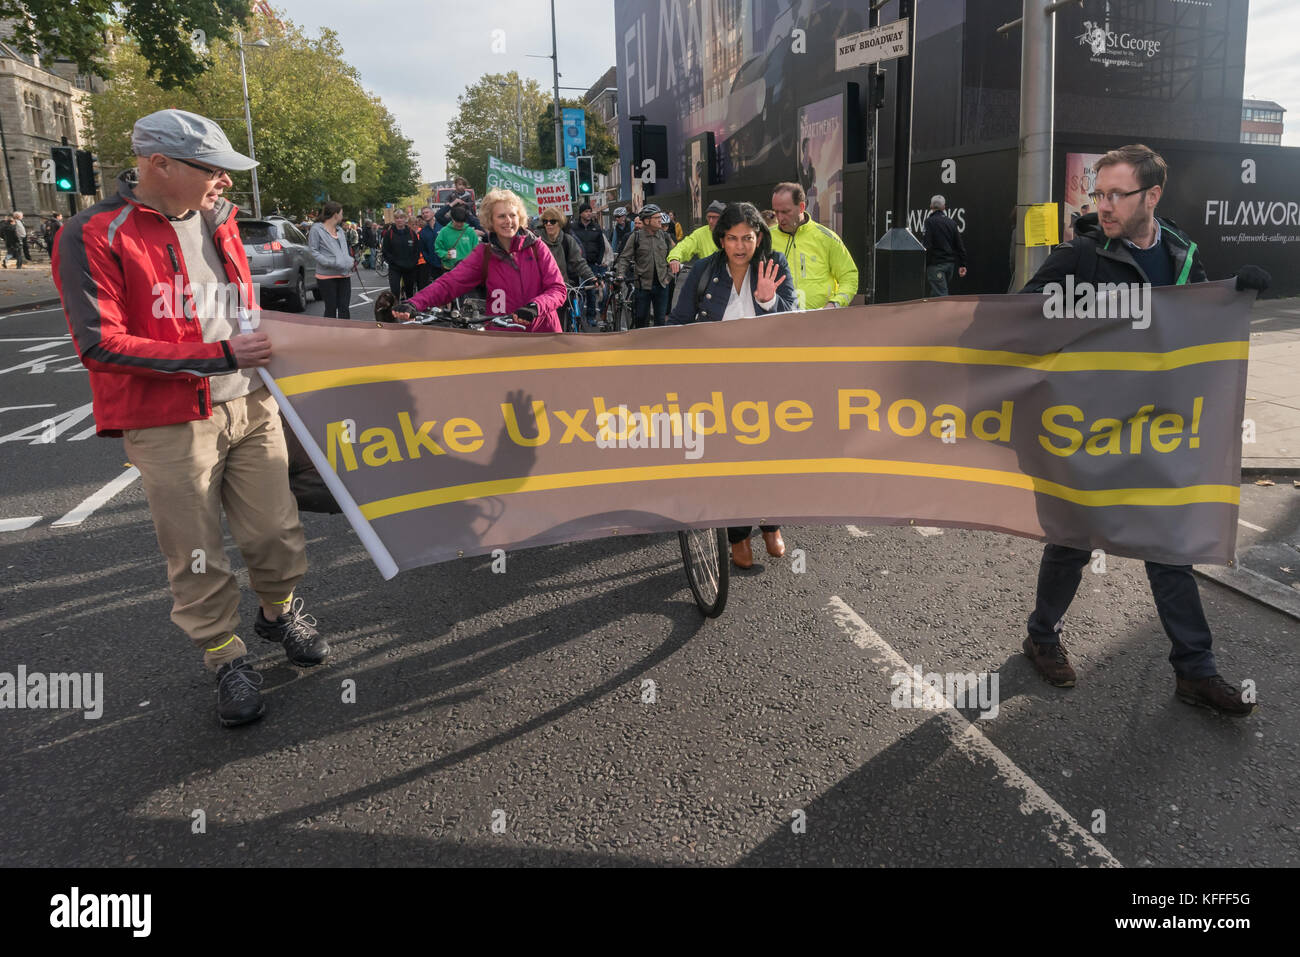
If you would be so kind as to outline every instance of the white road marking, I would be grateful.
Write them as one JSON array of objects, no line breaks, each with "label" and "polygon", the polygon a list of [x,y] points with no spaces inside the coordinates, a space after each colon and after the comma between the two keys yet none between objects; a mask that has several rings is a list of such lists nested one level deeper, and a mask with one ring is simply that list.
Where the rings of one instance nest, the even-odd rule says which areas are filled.
[{"label": "white road marking", "polygon": [[1266,533],[1268,530],[1259,526],[1239,518],[1238,523],[1242,526],[1257,532]]},{"label": "white road marking", "polygon": [[[1124,866],[1084,827],[969,721],[945,698],[945,707],[935,713],[943,720],[944,731],[955,746],[972,759],[983,758],[994,765],[1004,785],[1022,793],[1019,809],[1025,815],[1037,812],[1047,814],[1052,819],[1045,829],[1046,836],[1067,856],[1074,857],[1080,843],[1089,855],[1099,860],[1104,866],[1119,867]],[[871,655],[873,661],[893,666],[895,671],[911,673],[912,667],[846,603],[838,596],[832,596],[827,606],[836,622],[857,647]]]},{"label": "white road marking", "polygon": [[70,342],[71,338],[68,334],[61,336],[31,337],[4,337],[0,338],[0,343],[31,342],[49,342],[53,341]]},{"label": "white road marking", "polygon": [[917,526],[913,526],[918,533],[924,537],[929,537],[943,535],[943,529],[938,527]]},{"label": "white road marking", "polygon": [[121,474],[91,495],[75,508],[53,523],[52,527],[61,528],[79,525],[88,517],[140,477],[140,471],[132,465]]},{"label": "white road marking", "polygon": [[874,533],[865,531],[853,525],[847,525],[846,527],[852,536],[857,537],[874,537]]},{"label": "white road marking", "polygon": [[42,516],[30,516],[10,519],[0,519],[0,532],[17,531],[26,529],[39,522]]},{"label": "white road marking", "polygon": [[[64,336],[34,346],[30,346],[19,351],[26,353],[45,350],[59,347],[63,344],[70,341],[70,337]],[[10,342],[15,340],[6,340]]]},{"label": "white road marking", "polygon": [[7,313],[0,316],[0,320],[27,315],[38,315],[46,312],[57,311],[62,312],[62,306],[53,306],[35,310]]}]

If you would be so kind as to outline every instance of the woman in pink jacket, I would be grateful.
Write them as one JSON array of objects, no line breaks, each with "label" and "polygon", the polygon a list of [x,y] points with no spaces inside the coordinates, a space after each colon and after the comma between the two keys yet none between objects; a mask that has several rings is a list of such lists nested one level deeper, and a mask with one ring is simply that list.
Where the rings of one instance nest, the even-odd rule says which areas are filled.
[{"label": "woman in pink jacket", "polygon": [[[461,263],[410,299],[410,306],[417,310],[444,305],[484,284],[488,315],[512,318],[526,327],[523,331],[561,333],[562,329],[557,313],[566,296],[565,282],[547,246],[524,227],[527,217],[526,208],[518,195],[507,189],[492,189],[480,201],[480,219],[490,231],[487,240],[477,246]],[[394,311],[392,316],[399,321],[409,317],[409,313]]]}]

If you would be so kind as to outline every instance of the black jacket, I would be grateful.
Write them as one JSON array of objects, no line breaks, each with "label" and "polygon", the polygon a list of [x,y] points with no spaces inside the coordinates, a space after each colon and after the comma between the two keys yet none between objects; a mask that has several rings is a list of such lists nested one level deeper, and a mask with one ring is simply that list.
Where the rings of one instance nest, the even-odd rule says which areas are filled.
[{"label": "black jacket", "polygon": [[399,231],[396,226],[390,225],[384,230],[382,242],[383,256],[390,266],[405,270],[416,268],[422,249],[418,232],[409,226]]},{"label": "black jacket", "polygon": [[942,210],[935,210],[925,219],[923,241],[927,251],[926,256],[927,265],[936,265],[954,263],[959,267],[967,267],[966,251],[957,224]]},{"label": "black jacket", "polygon": [[582,246],[585,259],[588,264],[592,266],[599,265],[604,255],[605,234],[598,223],[593,219],[589,226],[583,226],[580,220],[572,224],[572,235]]},{"label": "black jacket", "polygon": [[[734,284],[724,255],[720,252],[695,262],[687,275],[676,305],[666,321],[672,325],[688,324],[698,321],[721,321],[727,307]],[[796,294],[789,264],[781,253],[773,251],[767,255],[780,266],[782,280],[776,291],[776,301],[771,310],[765,311],[756,305],[755,313],[760,316],[797,310]],[[759,263],[756,255],[750,266],[750,286],[755,282]]]},{"label": "black jacket", "polygon": [[[1108,239],[1100,227],[1097,213],[1090,213],[1079,218],[1075,225],[1075,239],[1057,246],[1021,292],[1042,292],[1047,283],[1062,282],[1067,275],[1073,275],[1077,281],[1117,283],[1148,282],[1149,278],[1133,258],[1124,242],[1117,239]],[[1173,221],[1157,217],[1161,230],[1161,242],[1170,255],[1176,285],[1207,281],[1207,274],[1197,245],[1181,232]]]}]

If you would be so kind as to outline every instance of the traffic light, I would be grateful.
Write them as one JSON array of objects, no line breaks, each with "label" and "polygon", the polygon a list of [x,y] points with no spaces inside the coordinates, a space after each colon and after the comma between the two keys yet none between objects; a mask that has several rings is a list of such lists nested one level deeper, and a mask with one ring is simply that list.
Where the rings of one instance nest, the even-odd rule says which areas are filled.
[{"label": "traffic light", "polygon": [[77,189],[76,166],[73,146],[58,146],[50,148],[54,169],[54,180],[57,192],[66,193],[75,193]]},{"label": "traffic light", "polygon": [[84,150],[76,150],[76,168],[78,185],[81,194],[95,196],[98,192],[98,186],[95,168],[95,157],[91,152]]},{"label": "traffic light", "polygon": [[592,195],[594,188],[594,176],[593,159],[589,156],[576,156],[578,185],[579,193],[583,195]]}]

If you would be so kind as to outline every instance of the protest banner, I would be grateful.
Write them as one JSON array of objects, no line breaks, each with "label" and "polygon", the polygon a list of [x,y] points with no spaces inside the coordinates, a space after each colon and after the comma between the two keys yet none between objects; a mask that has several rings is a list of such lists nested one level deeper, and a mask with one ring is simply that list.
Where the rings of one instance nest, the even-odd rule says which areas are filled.
[{"label": "protest banner", "polygon": [[494,156],[489,156],[489,166],[486,183],[488,189],[501,188],[510,189],[522,198],[530,217],[537,215],[541,208],[552,206],[558,207],[567,216],[572,216],[572,200],[570,195],[569,174],[566,169],[533,170],[514,164],[510,164]]},{"label": "protest banner", "polygon": [[1065,306],[1044,295],[956,297],[599,335],[524,335],[362,324],[262,311],[260,323],[275,349],[267,377],[292,425],[384,574],[460,556],[603,536],[742,524],[916,524],[996,530],[1071,546],[1175,564],[1230,563],[1235,552],[1251,294],[1236,292],[1230,281],[1147,290],[1133,317],[1099,319],[1079,286]]}]

